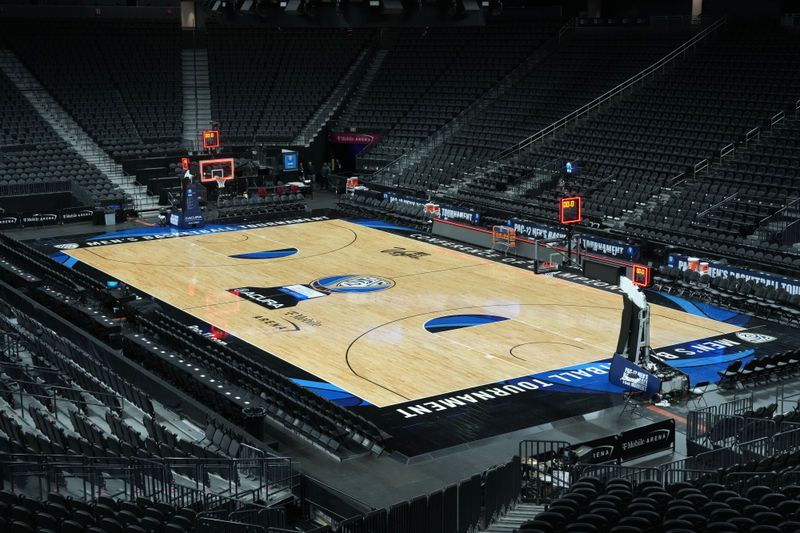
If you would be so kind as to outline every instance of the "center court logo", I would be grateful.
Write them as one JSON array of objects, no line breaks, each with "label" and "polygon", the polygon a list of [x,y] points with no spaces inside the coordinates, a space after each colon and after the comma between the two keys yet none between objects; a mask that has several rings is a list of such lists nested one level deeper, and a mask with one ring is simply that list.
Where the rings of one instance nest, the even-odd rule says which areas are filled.
[{"label": "center court logo", "polygon": [[316,280],[311,283],[311,287],[319,291],[349,293],[361,293],[378,291],[388,289],[394,286],[395,282],[390,279],[377,276],[357,275],[342,275],[323,278]]},{"label": "center court logo", "polygon": [[[243,287],[228,289],[229,293],[271,310],[277,310],[293,308],[303,302],[327,296],[336,293],[367,293],[391,288],[396,284],[393,280],[376,276],[354,275],[341,275],[318,279],[308,284],[299,284],[276,287]],[[292,316],[297,320],[312,326],[320,325],[320,321],[299,313]]]}]

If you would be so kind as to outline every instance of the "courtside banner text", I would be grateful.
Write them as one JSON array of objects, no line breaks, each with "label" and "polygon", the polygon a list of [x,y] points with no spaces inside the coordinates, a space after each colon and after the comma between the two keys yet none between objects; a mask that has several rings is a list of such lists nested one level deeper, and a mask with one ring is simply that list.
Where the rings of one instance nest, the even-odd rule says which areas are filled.
[{"label": "courtside banner text", "polygon": [[[480,214],[474,211],[445,205],[440,205],[440,217],[444,219],[451,219],[464,220],[476,225],[480,219]],[[399,195],[392,193],[386,192],[383,197],[392,203],[399,202],[410,205],[418,206],[422,207],[428,203],[427,200]]]},{"label": "courtside banner text", "polygon": [[[754,282],[760,282],[778,289],[783,289],[792,294],[800,294],[800,280],[777,275],[760,272],[715,262],[709,261],[708,275],[712,277],[728,276],[732,276]],[[673,267],[677,267],[683,270],[688,269],[688,257],[680,255],[670,255],[668,258],[668,266]]]},{"label": "courtside banner text", "polygon": [[336,144],[355,144],[360,145],[371,144],[379,139],[380,135],[376,133],[361,133],[339,132],[329,132],[329,140]]},{"label": "courtside banner text", "polygon": [[643,392],[647,397],[651,397],[660,391],[661,383],[659,379],[641,367],[635,364],[619,354],[615,354],[612,360],[611,367],[608,376],[609,382],[627,390]]},{"label": "courtside banner text", "polygon": [[[626,242],[586,235],[582,235],[574,238],[573,246],[577,244],[578,238],[582,249],[598,254],[630,261],[637,261],[641,252],[639,247]],[[566,239],[566,232],[559,228],[514,218],[507,220],[507,226],[514,228],[520,236],[533,239]]]}]

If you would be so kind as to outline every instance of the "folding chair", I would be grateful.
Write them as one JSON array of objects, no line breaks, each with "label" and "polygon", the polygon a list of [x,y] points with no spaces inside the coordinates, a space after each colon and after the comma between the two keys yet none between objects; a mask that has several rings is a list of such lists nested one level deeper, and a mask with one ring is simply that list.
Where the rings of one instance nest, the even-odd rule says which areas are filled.
[{"label": "folding chair", "polygon": [[710,384],[709,381],[702,381],[695,384],[693,388],[689,392],[690,395],[689,400],[689,409],[698,410],[708,406],[707,402],[704,396]]},{"label": "folding chair", "polygon": [[624,405],[618,417],[622,417],[627,411],[632,419],[638,415],[640,418],[643,414],[641,411],[642,407],[641,402],[643,398],[643,391],[629,390],[623,393]]},{"label": "folding chair", "polygon": [[742,365],[742,360],[736,360],[731,363],[728,366],[725,370],[717,373],[719,375],[720,379],[717,386],[722,389],[728,388],[728,389],[736,387],[736,380]]}]

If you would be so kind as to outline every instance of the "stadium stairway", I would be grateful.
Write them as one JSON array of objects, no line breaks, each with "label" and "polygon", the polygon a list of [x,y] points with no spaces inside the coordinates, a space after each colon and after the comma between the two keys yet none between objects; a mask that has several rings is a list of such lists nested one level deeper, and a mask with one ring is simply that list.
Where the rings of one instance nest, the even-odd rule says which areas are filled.
[{"label": "stadium stairway", "polygon": [[[691,33],[691,38],[680,44],[679,37],[682,41],[687,35],[679,32],[674,34],[675,40],[668,39],[661,43],[664,47],[653,47],[650,54],[638,56],[637,68],[642,68],[637,75],[634,70],[620,69],[616,74],[620,77],[624,74],[631,77],[620,84],[621,78],[615,78],[613,83],[619,84],[604,94],[564,115],[559,119],[543,127],[535,134],[498,154],[492,159],[478,166],[474,170],[464,173],[464,177],[458,185],[461,197],[469,197],[481,190],[480,181],[489,175],[501,172],[504,165],[516,165],[532,169],[543,164],[539,162],[535,165],[519,150],[523,147],[529,151],[532,146],[550,142],[565,134],[558,130],[568,124],[575,123],[585,123],[589,115],[585,111],[591,106],[609,105],[609,102],[618,102],[623,92],[620,87],[630,87],[644,79],[648,71],[657,72],[655,65],[659,65],[664,53],[672,49],[670,61],[684,61],[685,55],[678,52],[697,46],[705,46],[705,39],[726,26],[726,19],[722,18],[698,33]],[[499,195],[489,192],[488,196],[496,198],[499,203],[508,202],[508,195]],[[636,50],[645,50],[644,42],[640,42],[629,50],[631,54]],[[528,203],[532,207],[539,202],[539,197],[532,197]],[[563,61],[571,55],[559,58],[557,49],[555,59]],[[560,158],[549,157],[548,165]],[[548,97],[555,105],[559,100],[553,99],[552,95]],[[616,56],[606,51],[607,57],[611,58]],[[599,187],[603,183],[594,183],[592,187]],[[485,122],[481,122],[477,125],[487,126]],[[583,111],[579,114],[576,113],[576,109]],[[566,46],[565,53],[570,50]],[[574,44],[580,44],[579,39]]]},{"label": "stadium stairway", "polygon": [[[800,227],[800,198],[796,198],[789,203],[782,209],[777,212],[761,223],[761,227],[753,235],[749,235],[747,238],[753,240],[757,240],[761,239],[766,240],[773,237],[777,238],[777,236],[793,227]],[[800,249],[800,242],[793,243],[793,248]]]},{"label": "stadium stairway", "polygon": [[521,525],[535,519],[536,516],[545,511],[544,505],[540,505],[525,503],[519,503],[504,515],[492,523],[485,529],[481,529],[479,533],[513,533],[517,531]]},{"label": "stadium stairway", "polygon": [[182,49],[183,119],[183,142],[185,146],[195,149],[199,148],[200,138],[200,132],[210,127],[211,123],[211,100],[207,49]]},{"label": "stadium stairway", "polygon": [[479,116],[481,112],[498,100],[521,80],[530,74],[558,45],[564,34],[572,29],[575,21],[571,18],[548,43],[534,50],[528,58],[511,71],[502,79],[479,98],[474,101],[455,117],[430,136],[426,142],[411,153],[400,157],[376,171],[374,178],[386,184],[393,184],[405,175],[414,174],[418,167],[430,164],[429,157],[434,150],[449,141],[457,134],[475,117]]},{"label": "stadium stairway", "polygon": [[322,130],[358,84],[362,74],[370,64],[370,50],[366,49],[361,51],[356,59],[339,82],[334,90],[317,110],[313,114],[292,143],[293,145],[308,147]]},{"label": "stadium stairway", "polygon": [[148,211],[157,212],[159,198],[147,196],[146,187],[136,184],[134,176],[125,175],[121,166],[114,162],[112,158],[95,143],[92,139],[78,124],[56,101],[10,50],[0,50],[0,68],[17,87],[34,108],[62,139],[90,164],[99,170],[108,180],[121,189],[133,202],[135,209],[141,213]]},{"label": "stadium stairway", "polygon": [[673,198],[682,195],[685,190],[680,186],[684,183],[682,178],[661,187],[645,202],[639,203],[636,208],[629,212],[625,213],[617,220],[607,220],[606,223],[609,227],[623,229],[628,221],[641,219],[642,215],[653,211],[656,207],[665,205]]},{"label": "stadium stairway", "polygon": [[345,106],[344,110],[339,118],[336,122],[336,129],[341,130],[345,124],[348,124],[353,114],[368,91],[381,67],[389,51],[385,49],[381,49],[374,54],[369,65],[360,79],[352,97]]}]

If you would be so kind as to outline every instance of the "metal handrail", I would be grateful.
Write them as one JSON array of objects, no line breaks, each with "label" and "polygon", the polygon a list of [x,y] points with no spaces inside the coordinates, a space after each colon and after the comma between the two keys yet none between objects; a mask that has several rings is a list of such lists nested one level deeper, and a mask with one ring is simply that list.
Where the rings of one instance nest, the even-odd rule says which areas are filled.
[{"label": "metal handrail", "polygon": [[582,194],[587,195],[592,192],[596,190],[600,187],[611,181],[615,181],[617,177],[616,175],[610,175],[604,177],[598,176],[599,180],[591,184],[586,188],[581,191]]},{"label": "metal handrail", "polygon": [[676,468],[669,468],[667,469],[662,469],[663,483],[668,484],[684,481],[693,481],[698,479],[711,478],[716,479],[717,471],[702,469]]},{"label": "metal handrail", "polygon": [[574,17],[570,19],[558,29],[558,42],[560,42],[563,35],[569,31],[574,29],[577,25],[577,17]]},{"label": "metal handrail", "polygon": [[[406,152],[406,153],[401,154],[397,157],[379,169],[374,172],[373,177],[386,171],[390,167],[398,163],[400,160],[405,158],[410,153]],[[367,145],[362,151],[366,150],[369,145]],[[361,154],[360,153],[355,155],[357,157]]]},{"label": "metal handrail", "polygon": [[696,177],[700,172],[707,171],[709,166],[709,163],[707,159],[703,159],[694,165],[693,170],[693,176]]},{"label": "metal handrail", "polygon": [[516,153],[582,117],[627,89],[642,81],[648,76],[654,74],[657,70],[662,69],[688,50],[722,27],[727,23],[727,17],[721,17],[707,28],[693,37],[665,56],[625,81],[588,103],[522,141],[498,154],[494,159],[504,159]]},{"label": "metal handrail", "polygon": [[669,183],[670,183],[670,187],[673,187],[679,185],[685,181],[686,181],[685,172],[682,172],[670,178]]},{"label": "metal handrail", "polygon": [[[219,519],[202,516],[198,518],[198,531],[203,533],[210,532],[245,531],[248,533],[266,533],[267,529],[263,526],[250,524],[244,524],[230,520]],[[271,528],[269,532],[276,531]]]},{"label": "metal handrail", "polygon": [[[59,411],[57,407],[59,402],[76,405],[80,405],[102,407],[107,407],[107,404],[93,402],[85,400],[76,400],[68,398],[59,400],[56,394],[57,390],[67,390],[79,393],[87,391],[71,387],[65,387],[42,383],[13,379],[14,383],[18,384],[38,385],[44,388],[49,388],[54,389],[50,395],[46,395],[33,393],[21,387],[16,391],[9,391],[19,396],[21,406],[23,403],[23,397],[39,399],[46,399],[53,402],[53,415],[56,420],[59,420]],[[116,394],[90,391],[89,395],[106,396],[114,398],[122,405],[123,401],[122,397]],[[25,420],[26,409],[20,409],[20,417]]]},{"label": "metal handrail", "polygon": [[[35,382],[35,381],[20,380],[12,378],[13,383],[21,384],[38,385],[44,388],[48,388],[58,390],[62,390],[73,391],[79,393],[86,393],[92,395],[113,397],[116,398],[121,402],[125,399],[119,394],[96,391],[86,391],[83,389],[72,387],[66,387],[44,383]],[[24,394],[31,397],[52,398],[49,396],[32,393],[25,391]],[[67,399],[69,402],[76,403],[85,403],[88,405],[98,405],[105,406],[105,404],[96,404],[87,402]]]},{"label": "metal handrail", "polygon": [[[559,28],[555,41],[551,40],[534,50],[531,55],[522,62],[480,97],[467,106],[458,114],[441,127],[420,146],[415,149],[414,153],[437,144],[443,132],[454,129],[464,118],[468,114],[472,113],[483,102],[490,101],[497,96],[490,94],[517,80],[513,79],[524,75],[524,70],[532,63],[538,62],[545,58],[552,47],[556,47],[567,32],[574,29],[577,23],[577,17],[573,17]],[[376,171],[373,176],[386,173],[389,169],[412,153],[405,152]]]},{"label": "metal handrail", "polygon": [[728,202],[737,197],[740,191],[736,191],[731,195],[725,198],[719,202],[702,211],[698,213],[695,218],[700,218],[704,216],[708,213],[714,210]]},{"label": "metal handrail", "polygon": [[[18,471],[22,468],[27,468],[39,476],[45,475],[49,476],[68,471],[100,481],[89,484],[100,486],[104,477],[103,472],[125,470],[129,476],[150,476],[155,480],[153,487],[164,489],[164,494],[173,494],[175,490],[191,490],[199,494],[206,493],[209,488],[203,482],[202,472],[219,472],[223,470],[229,472],[227,487],[222,487],[223,493],[209,493],[209,497],[237,500],[249,499],[269,499],[271,495],[292,489],[299,480],[298,464],[288,458],[241,459],[218,458],[214,459],[182,458],[97,457],[53,455],[7,454],[0,461],[0,471]],[[236,473],[245,471],[260,484],[256,487],[248,488],[236,482]],[[196,483],[194,487],[176,483],[172,472],[189,477]]]},{"label": "metal handrail", "polygon": [[748,131],[745,135],[745,146],[747,146],[749,142],[751,142],[754,137],[757,141],[759,139],[760,135],[760,128],[758,127],[754,127],[754,128]]},{"label": "metal handrail", "polygon": [[800,471],[793,470],[789,471],[784,471],[779,473],[779,483],[783,485],[793,484],[800,481]]},{"label": "metal handrail", "polygon": [[[266,533],[295,533],[298,531],[295,529],[287,529],[280,527],[270,527]],[[320,526],[308,532],[309,533],[325,533],[331,530],[329,526]]]},{"label": "metal handrail", "polygon": [[349,94],[353,92],[358,85],[358,81],[369,66],[376,54],[376,49],[369,47],[362,50],[355,59],[337,85],[325,101],[321,103],[312,116],[308,119],[295,138],[293,144],[307,147],[310,141],[309,136],[313,139],[321,130],[327,122],[327,118],[320,127],[319,120],[327,111],[329,120]]},{"label": "metal handrail", "polygon": [[777,113],[771,117],[770,122],[772,127],[777,126],[775,125],[779,124],[785,120],[785,112],[781,110]]},{"label": "metal handrail", "polygon": [[780,475],[776,472],[748,472],[741,471],[737,472],[732,472],[725,474],[721,481],[723,485],[727,488],[743,494],[746,489],[754,485],[763,485],[767,484],[771,487],[777,487]]},{"label": "metal handrail", "polygon": [[800,208],[800,198],[797,198],[788,200],[788,203],[777,211],[765,217],[758,222],[759,227],[771,219],[782,214],[791,208],[796,207]]},{"label": "metal handrail", "polygon": [[[103,466],[113,462],[125,462],[129,464],[139,464],[167,468],[184,465],[209,465],[213,466],[226,465],[238,465],[256,462],[265,465],[299,466],[299,462],[287,456],[281,457],[246,458],[222,458],[173,457],[147,458],[134,456],[128,457],[90,457],[82,455],[58,454],[8,453],[0,457],[0,464],[9,463],[32,463],[42,465],[62,466],[66,465],[75,466],[91,466],[96,465]],[[296,471],[294,475],[299,475]]]},{"label": "metal handrail", "polygon": [[724,158],[735,154],[735,146],[732,142],[720,149],[720,153],[719,158],[721,163],[722,162]]},{"label": "metal handrail", "polygon": [[60,192],[71,192],[73,182],[68,178],[62,178],[54,181],[38,183],[24,182],[12,183],[0,185],[0,192],[4,196],[11,196]]},{"label": "metal handrail", "polygon": [[577,465],[575,472],[575,481],[584,476],[588,476],[597,477],[602,479],[621,478],[636,482],[640,482],[646,480],[653,480],[661,482],[663,478],[663,473],[659,468],[653,467],[649,467],[631,466],[609,463],[607,464],[597,464]]}]

